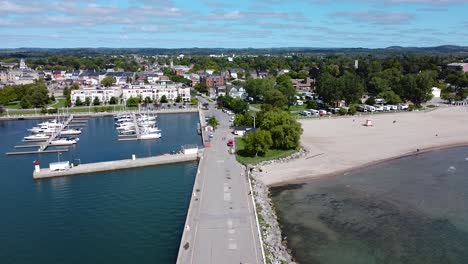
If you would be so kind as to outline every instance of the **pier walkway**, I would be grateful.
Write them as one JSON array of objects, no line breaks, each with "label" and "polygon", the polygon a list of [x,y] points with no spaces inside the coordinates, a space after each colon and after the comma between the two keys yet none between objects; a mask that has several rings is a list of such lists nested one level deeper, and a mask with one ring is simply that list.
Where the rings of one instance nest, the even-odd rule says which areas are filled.
[{"label": "pier walkway", "polygon": [[190,263],[203,264],[237,264],[241,263],[258,264],[264,263],[263,254],[251,195],[250,188],[244,167],[236,161],[235,156],[228,153],[227,140],[233,137],[229,128],[229,117],[220,111],[214,109],[214,105],[210,105],[209,115],[215,115],[221,125],[215,132],[209,148],[205,148],[204,153],[200,160],[199,167],[195,182],[178,254],[177,263],[182,264]]},{"label": "pier walkway", "polygon": [[176,154],[174,155],[163,155],[151,157],[143,158],[137,158],[134,160],[130,159],[93,163],[85,164],[81,164],[75,167],[70,168],[66,170],[58,171],[50,171],[48,168],[42,169],[38,172],[33,172],[33,179],[39,179],[66,176],[81,174],[85,174],[99,172],[117,170],[140,167],[174,163],[178,163],[198,160],[200,154]]},{"label": "pier walkway", "polygon": [[57,136],[60,135],[61,131],[68,126],[73,119],[73,115],[70,115],[68,119],[64,122],[63,126],[59,127],[58,131],[54,132],[46,142],[39,147],[38,151],[41,152],[45,150],[49,147],[51,142],[56,139]]}]

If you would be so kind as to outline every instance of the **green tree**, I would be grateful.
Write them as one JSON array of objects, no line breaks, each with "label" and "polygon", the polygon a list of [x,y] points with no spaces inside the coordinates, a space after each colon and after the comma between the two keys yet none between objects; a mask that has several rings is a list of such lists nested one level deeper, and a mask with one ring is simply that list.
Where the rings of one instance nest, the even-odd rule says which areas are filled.
[{"label": "green tree", "polygon": [[376,102],[374,97],[369,97],[365,102],[366,105],[375,105]]},{"label": "green tree", "polygon": [[112,96],[109,101],[109,104],[113,105],[117,104],[117,98],[113,96]]},{"label": "green tree", "polygon": [[320,95],[324,102],[330,104],[332,104],[338,101],[342,98],[342,82],[338,81],[338,79],[334,77],[334,76],[327,72],[326,72],[322,74],[321,75],[319,79],[319,84],[316,91],[318,95]]},{"label": "green tree", "polygon": [[348,110],[348,114],[353,115],[355,115],[357,111],[356,108],[356,106],[354,105],[350,105]]},{"label": "green tree", "polygon": [[344,108],[340,108],[338,113],[340,114],[338,115],[344,116],[342,115],[346,115],[348,111]]},{"label": "green tree", "polygon": [[140,101],[139,98],[131,97],[128,100],[127,98],[126,105],[128,107],[137,107]]},{"label": "green tree", "polygon": [[245,88],[248,95],[253,98],[255,102],[259,100],[272,90],[274,89],[275,81],[276,80],[269,78],[265,78],[267,79],[248,79],[245,84],[244,88]]},{"label": "green tree", "polygon": [[306,105],[308,109],[318,109],[318,105],[316,101],[312,100],[308,100],[310,101],[307,101]]},{"label": "green tree", "polygon": [[55,98],[54,94],[51,94],[50,99],[50,101],[55,102]]},{"label": "green tree", "polygon": [[191,100],[191,104],[194,105],[198,105],[198,99],[196,97],[192,97]]},{"label": "green tree", "polygon": [[85,100],[84,104],[85,106],[89,106],[91,102],[91,98],[90,97],[86,97]]},{"label": "green tree", "polygon": [[394,91],[390,90],[382,92],[379,95],[379,97],[383,98],[385,101],[391,104],[397,104],[402,102],[402,101],[399,95],[397,95]]},{"label": "green tree", "polygon": [[31,100],[31,97],[30,96],[26,96],[22,98],[20,102],[20,106],[24,109],[29,108],[32,106]]},{"label": "green tree", "polygon": [[197,83],[194,87],[195,90],[200,93],[204,94],[208,93],[208,88],[205,83]]},{"label": "green tree", "polygon": [[153,101],[152,100],[149,96],[145,97],[144,102],[144,103],[149,104]]},{"label": "green tree", "polygon": [[265,97],[265,103],[272,105],[273,107],[280,108],[284,108],[288,103],[288,98],[282,93],[278,90],[275,89],[268,92]]},{"label": "green tree", "polygon": [[96,106],[100,105],[101,103],[98,97],[96,96],[93,101],[93,105]]},{"label": "green tree", "polygon": [[296,100],[295,95],[296,95],[296,91],[289,76],[285,74],[279,76],[276,80],[277,84],[277,89],[286,96],[287,100],[287,103],[288,107],[289,107],[295,104]]},{"label": "green tree", "polygon": [[180,103],[182,101],[182,97],[179,95],[178,95],[175,100],[176,103]]},{"label": "green tree", "polygon": [[213,116],[208,120],[208,125],[212,126],[215,130],[219,124],[218,120]]},{"label": "green tree", "polygon": [[248,133],[243,137],[245,144],[245,150],[249,155],[256,156],[260,155],[263,156],[270,149],[273,144],[272,136],[271,135],[269,131],[267,131],[259,129],[258,131]]},{"label": "green tree", "polygon": [[114,77],[112,76],[106,76],[101,82],[102,85],[106,87],[109,87],[113,85],[116,81]]},{"label": "green tree", "polygon": [[265,130],[270,132],[273,142],[273,147],[277,149],[293,149],[298,147],[299,143],[300,137],[303,131],[300,123],[291,115],[287,112],[278,110],[273,110],[266,113],[262,119],[261,124],[261,129]]},{"label": "green tree", "polygon": [[83,103],[80,98],[81,97],[77,97],[75,101],[75,106],[82,106],[83,104]]},{"label": "green tree", "polygon": [[358,76],[348,71],[346,71],[342,77],[341,76],[340,80],[342,83],[341,87],[342,91],[341,93],[347,105],[357,102],[362,96],[364,92],[364,87],[361,81]]},{"label": "green tree", "polygon": [[168,101],[166,95],[162,95],[160,99],[160,103],[167,103]]}]

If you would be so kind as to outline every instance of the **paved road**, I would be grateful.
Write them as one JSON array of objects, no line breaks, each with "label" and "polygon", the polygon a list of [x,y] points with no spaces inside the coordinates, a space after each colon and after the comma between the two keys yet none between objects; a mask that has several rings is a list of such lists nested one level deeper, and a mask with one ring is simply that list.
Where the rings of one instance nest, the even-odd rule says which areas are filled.
[{"label": "paved road", "polygon": [[192,200],[190,221],[184,230],[185,234],[181,246],[189,241],[189,248],[179,252],[178,263],[198,263],[202,264],[219,263],[244,263],[263,263],[260,244],[249,186],[243,167],[235,159],[235,155],[228,154],[227,140],[233,137],[229,128],[229,116],[216,109],[212,104],[206,114],[216,116],[221,125],[214,133],[210,148],[205,149],[204,155],[199,168],[200,172],[197,178],[198,185],[195,185],[196,201]]}]

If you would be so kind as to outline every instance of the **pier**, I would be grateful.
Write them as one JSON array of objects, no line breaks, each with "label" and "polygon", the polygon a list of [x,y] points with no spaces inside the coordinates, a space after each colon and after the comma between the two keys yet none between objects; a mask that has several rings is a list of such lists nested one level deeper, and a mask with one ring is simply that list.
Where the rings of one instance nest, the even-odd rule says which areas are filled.
[{"label": "pier", "polygon": [[53,133],[50,137],[45,143],[40,146],[38,151],[41,152],[47,149],[47,147],[49,147],[51,142],[56,139],[57,136],[60,135],[61,131],[66,127],[70,124],[69,123],[73,120],[73,115],[69,115],[71,116],[64,122],[63,126],[59,127],[58,131]]},{"label": "pier", "polygon": [[83,164],[64,170],[56,171],[52,171],[47,168],[46,169],[42,169],[38,172],[34,171],[33,176],[34,179],[40,179],[66,176],[99,172],[118,170],[141,167],[158,165],[185,162],[194,161],[198,160],[200,153],[198,154],[185,154],[163,155],[151,157],[131,159],[120,160],[103,162]]},{"label": "pier", "polygon": [[[244,167],[236,161],[235,155],[228,154],[227,139],[232,137],[229,120],[229,116],[211,107],[208,111],[220,121],[220,127],[214,132],[214,137],[206,143],[211,144],[209,148],[206,148],[200,160],[182,236],[176,264],[197,263],[240,263],[261,264],[265,263],[249,183]],[[202,128],[205,120],[203,113],[200,113],[200,121]]]}]

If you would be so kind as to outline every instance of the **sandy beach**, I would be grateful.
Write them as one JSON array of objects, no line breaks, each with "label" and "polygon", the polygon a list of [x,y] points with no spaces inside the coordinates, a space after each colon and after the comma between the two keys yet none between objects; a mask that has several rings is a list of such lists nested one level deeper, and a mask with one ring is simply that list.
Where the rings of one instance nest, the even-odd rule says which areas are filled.
[{"label": "sandy beach", "polygon": [[[301,120],[304,131],[301,140],[301,145],[309,151],[308,156],[285,163],[278,163],[262,166],[263,172],[258,176],[267,186],[276,186],[304,182],[319,177],[345,173],[360,167],[395,158],[416,153],[418,148],[421,152],[437,148],[461,145],[468,145],[468,107],[444,107],[433,111],[425,112],[396,113],[392,114],[379,114],[371,116],[359,116],[344,118],[313,120]],[[374,122],[372,128],[363,125],[368,118]]]}]

